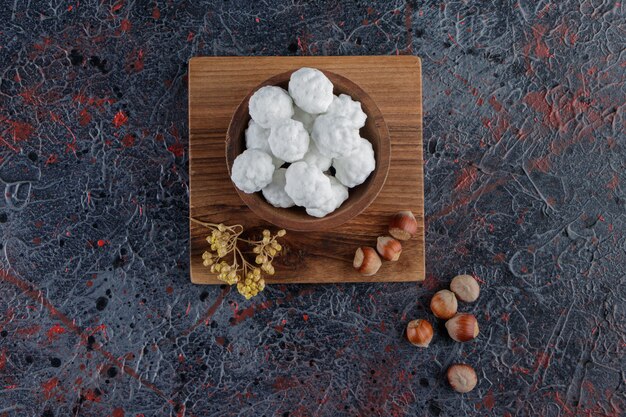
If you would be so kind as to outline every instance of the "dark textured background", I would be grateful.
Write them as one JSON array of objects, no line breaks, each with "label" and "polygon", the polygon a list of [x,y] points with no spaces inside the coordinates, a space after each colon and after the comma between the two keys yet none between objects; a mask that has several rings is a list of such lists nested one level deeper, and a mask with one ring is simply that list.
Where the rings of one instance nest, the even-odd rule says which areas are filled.
[{"label": "dark textured background", "polygon": [[[190,1],[8,0],[0,9],[0,182],[5,194],[0,203],[1,250],[0,297],[0,416],[466,416],[623,416],[626,412],[626,288],[626,157],[624,124],[625,100],[625,4],[613,1],[425,2],[385,1],[221,1],[198,3]],[[415,54],[422,57],[424,80],[424,152],[426,163],[427,279],[423,284],[275,285],[248,303],[235,292],[191,285],[188,278],[187,60],[196,55],[291,55]],[[430,349],[414,349],[402,337],[407,320],[427,316],[429,297],[459,272],[473,273],[484,284],[479,302],[462,309],[476,313],[483,331],[475,343],[454,344],[438,326]],[[451,392],[442,375],[449,363],[465,361],[476,367],[480,386],[467,396]]]}]

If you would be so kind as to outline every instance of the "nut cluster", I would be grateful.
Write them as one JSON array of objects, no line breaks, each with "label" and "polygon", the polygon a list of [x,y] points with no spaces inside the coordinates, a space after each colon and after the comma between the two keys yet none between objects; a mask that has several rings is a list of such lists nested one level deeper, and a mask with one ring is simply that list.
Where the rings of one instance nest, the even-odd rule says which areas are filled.
[{"label": "nut cluster", "polygon": [[417,221],[411,211],[401,211],[392,217],[390,222],[388,231],[391,236],[381,236],[377,238],[376,249],[367,246],[361,247],[356,250],[353,262],[353,267],[360,273],[365,276],[370,276],[377,273],[382,264],[381,257],[385,260],[393,262],[398,261],[402,252],[402,245],[400,241],[406,241],[412,238],[417,232]]},{"label": "nut cluster", "polygon": [[[269,230],[263,230],[261,240],[246,240],[241,237],[244,230],[241,225],[227,226],[223,224],[217,224],[202,222],[192,218],[191,220],[208,228],[212,232],[206,239],[211,248],[202,254],[203,265],[210,268],[211,272],[216,274],[218,279],[230,285],[237,285],[238,292],[248,299],[255,296],[265,288],[265,281],[262,274],[274,275],[275,271],[272,261],[283,249],[277,238],[285,236],[286,230],[279,230],[273,237]],[[252,253],[256,254],[255,265],[249,262],[243,254],[239,247],[240,242],[252,246]]]},{"label": "nut cluster", "polygon": [[[450,337],[457,342],[466,342],[472,340],[478,336],[479,330],[477,319],[473,314],[465,313],[457,313],[458,305],[458,300],[466,302],[473,302],[478,298],[480,291],[479,283],[470,275],[459,275],[454,278],[450,285],[450,290],[444,289],[435,293],[430,302],[430,307],[434,316],[440,319],[446,320],[445,327]],[[474,389],[477,383],[477,375],[473,368],[466,364],[455,364],[448,369],[447,376],[449,383],[454,390],[460,393],[466,393]],[[407,324],[406,333],[408,341],[417,347],[428,347],[433,337],[433,328],[429,322],[421,319],[411,321]]]}]

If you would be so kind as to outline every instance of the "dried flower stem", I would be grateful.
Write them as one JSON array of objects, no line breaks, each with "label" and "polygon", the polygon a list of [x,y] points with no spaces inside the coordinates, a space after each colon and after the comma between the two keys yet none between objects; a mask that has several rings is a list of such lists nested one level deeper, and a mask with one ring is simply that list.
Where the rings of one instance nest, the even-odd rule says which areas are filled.
[{"label": "dried flower stem", "polygon": [[[251,240],[240,238],[245,229],[239,224],[229,226],[205,222],[190,217],[190,220],[211,230],[211,235],[205,238],[210,245],[210,250],[203,252],[203,265],[211,268],[211,272],[216,273],[218,279],[232,285],[237,284],[238,291],[247,298],[254,296],[264,289],[265,283],[260,271],[262,271],[272,276],[275,272],[272,262],[282,249],[276,238],[286,235],[285,230],[279,230],[273,237],[268,229],[263,230],[263,238],[259,240]],[[239,242],[245,243],[253,247],[252,253],[256,254],[255,265],[249,262],[238,247]],[[232,264],[228,263],[225,259],[232,253]]]}]

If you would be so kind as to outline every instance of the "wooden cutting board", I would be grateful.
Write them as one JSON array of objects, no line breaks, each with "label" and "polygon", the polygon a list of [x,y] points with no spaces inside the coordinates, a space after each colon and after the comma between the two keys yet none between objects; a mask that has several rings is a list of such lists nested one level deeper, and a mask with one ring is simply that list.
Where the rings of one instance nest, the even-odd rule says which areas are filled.
[{"label": "wooden cutting board", "polygon": [[[351,57],[194,57],[189,62],[189,145],[190,216],[206,222],[242,225],[252,233],[271,226],[256,216],[243,204],[229,178],[225,160],[225,137],[232,113],[249,91],[262,81],[279,73],[305,66],[328,70],[349,78],[367,92],[377,104],[388,126],[391,139],[391,161],[388,179],[378,197],[366,211],[342,226],[327,232],[289,232],[281,241],[286,249],[284,255],[274,259],[275,276],[266,278],[267,283],[309,283],[422,281],[425,277],[422,129],[421,60],[412,56],[357,56]],[[363,245],[375,247],[377,236],[386,234],[389,218],[398,211],[407,209],[413,212],[419,223],[417,237],[403,244],[403,253],[398,262],[385,262],[376,276],[364,277],[352,269],[352,261],[356,248]],[[198,284],[222,284],[202,263],[201,255],[207,248],[207,229],[190,221],[191,282]]]}]

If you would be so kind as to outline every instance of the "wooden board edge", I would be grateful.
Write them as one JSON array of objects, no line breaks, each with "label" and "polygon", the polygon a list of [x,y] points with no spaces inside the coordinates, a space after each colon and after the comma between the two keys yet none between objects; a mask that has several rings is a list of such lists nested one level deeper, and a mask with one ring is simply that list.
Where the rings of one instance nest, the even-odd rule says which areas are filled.
[{"label": "wooden board edge", "polygon": [[[330,282],[319,282],[301,281],[297,278],[281,280],[279,278],[267,280],[268,285],[281,284],[301,284],[320,285],[348,283],[353,284],[365,283],[410,282],[421,282],[425,280],[426,274],[425,237],[426,233],[425,224],[425,213],[424,182],[422,179],[421,190],[423,211],[422,222],[422,227],[424,231],[420,240],[422,253],[421,272],[417,272],[417,277],[403,278],[392,281],[386,280],[377,280],[372,277],[357,276],[353,279]],[[422,178],[424,178],[423,168],[424,164],[423,153],[423,113],[422,90],[423,82],[421,74],[422,63],[420,57],[412,55],[396,56],[379,56],[366,55],[362,56],[341,56],[342,59],[354,60],[366,58],[384,60],[414,61],[418,78],[419,88],[418,103],[420,103],[419,126],[419,161],[421,162]],[[243,56],[237,56],[203,57],[198,56],[189,58],[188,65],[189,70],[188,83],[188,108],[190,107],[192,97],[190,80],[195,67],[202,65],[204,61],[220,61],[239,60],[243,61],[251,58],[274,59],[287,60],[295,57],[276,56],[259,56],[255,57]],[[224,283],[213,278],[205,278],[208,274],[204,272],[192,273],[195,269],[192,260],[192,241],[190,237],[189,244],[190,278],[191,284],[202,285],[219,285]],[[192,228],[191,213],[192,209],[191,204],[191,171],[189,177],[190,187],[188,201],[190,210],[189,227],[190,233]],[[189,129],[191,132],[191,114],[189,111],[187,116]],[[330,56],[322,57],[315,56],[311,58],[337,58]],[[191,146],[190,133],[188,136],[189,146]],[[191,170],[191,160],[188,168]],[[305,59],[310,57],[296,57]]]}]

